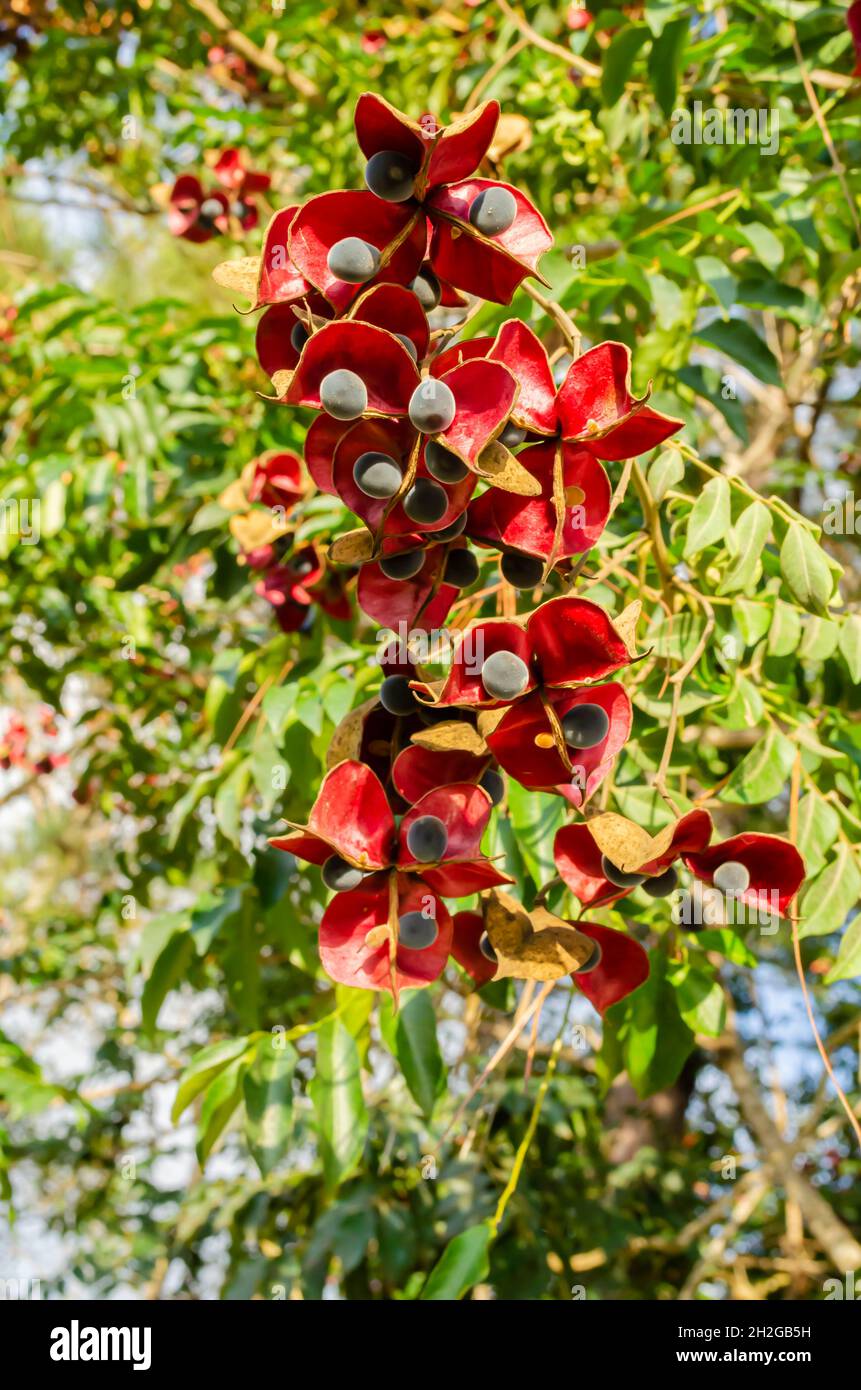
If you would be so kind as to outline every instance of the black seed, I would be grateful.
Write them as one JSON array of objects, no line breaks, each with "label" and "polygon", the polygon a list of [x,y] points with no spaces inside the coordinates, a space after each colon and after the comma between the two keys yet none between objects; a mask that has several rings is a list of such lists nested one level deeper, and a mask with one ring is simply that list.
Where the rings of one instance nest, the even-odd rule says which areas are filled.
[{"label": "black seed", "polygon": [[360,490],[369,497],[381,500],[389,499],[396,494],[403,480],[401,471],[394,459],[382,452],[368,451],[360,456],[356,461],[353,468],[353,478]]},{"label": "black seed", "polygon": [[422,723],[428,726],[457,719],[459,713],[453,709],[447,708],[421,707],[418,712]]},{"label": "black seed", "polygon": [[363,872],[338,855],[331,855],[322,866],[322,876],[325,886],[335,891],[348,891],[358,886],[364,878]]},{"label": "black seed", "polygon": [[533,589],[540,583],[544,569],[544,564],[541,559],[518,552],[510,552],[503,555],[501,562],[501,572],[506,581],[519,590]]},{"label": "black seed", "polygon": [[433,917],[427,917],[420,911],[410,911],[399,918],[399,943],[407,949],[420,950],[428,948],[436,941],[438,934],[438,927],[436,921]]},{"label": "black seed", "polygon": [[481,937],[479,943],[479,950],[489,961],[496,963],[498,959],[497,954],[486,932],[484,932]]},{"label": "black seed", "polygon": [[224,215],[225,209],[220,200],[213,198],[207,198],[202,203],[200,207],[200,216],[205,219],[212,220]]},{"label": "black seed", "polygon": [[449,499],[444,489],[437,483],[425,478],[418,478],[408,490],[403,500],[403,508],[406,515],[418,524],[438,522],[448,509]]},{"label": "black seed", "polygon": [[424,459],[429,473],[440,482],[447,485],[451,485],[462,481],[467,475],[469,471],[466,464],[454,453],[436,441],[431,440],[426,444]]},{"label": "black seed", "polygon": [[740,893],[746,891],[750,884],[750,873],[745,865],[737,861],[727,861],[717,867],[713,875],[713,885],[724,893]]},{"label": "black seed", "polygon": [[487,694],[491,699],[510,700],[522,694],[529,682],[529,670],[525,662],[514,653],[507,651],[498,651],[493,653],[484,661],[481,672],[481,680]]},{"label": "black seed", "polygon": [[517,203],[512,193],[505,188],[495,187],[483,190],[472,202],[469,212],[470,223],[485,236],[492,237],[502,234],[513,224],[517,215]]},{"label": "black seed", "polygon": [[230,209],[231,215],[240,220],[254,211],[253,206],[243,201],[237,201],[232,204]]},{"label": "black seed", "polygon": [[380,688],[379,697],[380,703],[387,712],[394,716],[406,717],[415,713],[418,707],[414,692],[410,688],[408,675],[393,674],[385,678]]},{"label": "black seed", "polygon": [[327,374],[322,380],[320,386],[320,398],[323,409],[333,418],[341,420],[351,420],[359,417],[367,407],[367,391],[363,381],[356,373],[346,369],[339,369]]},{"label": "black seed", "polygon": [[360,284],[372,278],[379,271],[380,261],[380,254],[377,248],[360,238],[351,236],[342,239],[333,244],[328,253],[327,262],[330,273],[338,279],[347,283]]},{"label": "black seed", "polygon": [[456,405],[454,396],[450,388],[444,383],[433,378],[427,378],[415,389],[409,404],[409,418],[414,427],[423,433],[432,434],[443,432],[451,425],[456,413]]},{"label": "black seed", "polygon": [[585,962],[574,972],[575,974],[588,973],[592,971],[600,964],[602,956],[602,949],[597,941],[593,941],[593,948],[592,952]]},{"label": "black seed", "polygon": [[411,283],[410,287],[416,295],[421,305],[426,312],[433,310],[439,303],[441,296],[441,289],[438,279],[429,269],[424,269]]},{"label": "black seed", "polygon": [[293,347],[296,351],[301,353],[303,347],[310,335],[302,323],[296,321],[291,329],[290,340]]},{"label": "black seed", "polygon": [[448,844],[448,836],[446,828],[442,820],[432,815],[424,815],[412,823],[407,832],[407,848],[417,861],[424,863],[437,863],[443,858]]},{"label": "black seed", "polygon": [[516,447],[522,443],[526,436],[526,430],[509,421],[503,430],[500,436],[500,442],[510,449]]},{"label": "black seed", "polygon": [[582,750],[593,748],[605,738],[609,729],[609,717],[600,705],[584,703],[573,707],[561,720],[562,733],[566,743],[571,747]]},{"label": "black seed", "polygon": [[504,796],[505,786],[503,776],[494,769],[488,769],[482,777],[479,784],[490,796],[493,805],[498,805]]},{"label": "black seed", "polygon": [[613,864],[605,855],[601,855],[601,870],[605,878],[614,885],[623,888],[631,888],[636,887],[643,883],[646,876],[642,874],[623,871]]},{"label": "black seed", "polygon": [[411,338],[404,334],[396,333],[395,335],[410,354],[413,360],[417,362],[418,354],[417,347]]},{"label": "black seed", "polygon": [[365,181],[368,188],[377,196],[387,201],[396,202],[403,202],[412,195],[417,171],[416,165],[404,155],[397,151],[385,150],[376,153],[369,159],[365,169]]},{"label": "black seed", "polygon": [[479,565],[475,555],[468,549],[459,549],[450,552],[447,557],[443,576],[444,582],[461,590],[474,584],[479,575]]},{"label": "black seed", "polygon": [[381,558],[379,562],[380,570],[387,578],[397,581],[403,581],[413,577],[421,570],[426,556],[424,550],[413,550]]},{"label": "black seed", "polygon": [[443,542],[455,539],[461,535],[466,528],[468,517],[465,511],[448,526],[439,531],[433,531],[427,533],[428,538],[437,541]]},{"label": "black seed", "polygon": [[664,898],[674,891],[678,883],[678,875],[674,867],[669,867],[663,874],[646,879],[642,886],[644,890],[649,896],[657,898]]}]

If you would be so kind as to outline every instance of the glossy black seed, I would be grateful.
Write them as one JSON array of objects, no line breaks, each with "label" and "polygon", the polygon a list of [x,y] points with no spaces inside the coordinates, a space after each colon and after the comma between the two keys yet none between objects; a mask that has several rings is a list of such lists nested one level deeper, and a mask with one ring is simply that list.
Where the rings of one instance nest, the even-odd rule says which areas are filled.
[{"label": "glossy black seed", "polygon": [[429,539],[436,541],[449,541],[455,539],[461,535],[466,527],[468,518],[465,510],[462,514],[446,527],[441,530],[427,533]]},{"label": "glossy black seed", "polygon": [[380,688],[379,697],[380,703],[387,712],[394,716],[406,717],[415,713],[419,707],[414,693],[410,688],[408,675],[394,674],[385,678]]},{"label": "glossy black seed", "polygon": [[428,378],[415,389],[409,404],[409,418],[415,428],[424,433],[431,434],[443,432],[451,425],[456,413],[456,402],[451,389],[444,383],[433,378]]},{"label": "glossy black seed", "polygon": [[500,436],[500,442],[510,449],[516,447],[522,443],[526,436],[526,430],[509,421],[503,430]]},{"label": "glossy black seed", "polygon": [[330,273],[338,279],[347,283],[360,284],[372,278],[378,271],[380,264],[380,254],[377,248],[360,238],[351,236],[343,238],[332,245],[328,253],[327,262]]},{"label": "glossy black seed", "polygon": [[451,485],[462,481],[467,475],[469,471],[465,463],[454,453],[436,441],[430,440],[425,447],[425,464],[430,474],[440,482],[447,485]]},{"label": "glossy black seed", "polygon": [[369,160],[365,169],[365,181],[368,188],[379,198],[392,202],[402,202],[409,198],[413,192],[417,170],[416,164],[398,151],[382,150],[373,155]]},{"label": "glossy black seed", "polygon": [[488,769],[482,777],[479,784],[490,796],[493,805],[498,805],[504,796],[505,786],[503,776],[494,769]]},{"label": "glossy black seed", "polygon": [[481,937],[479,943],[479,950],[489,961],[496,963],[498,958],[495,950],[489,939],[488,935],[485,931]]},{"label": "glossy black seed", "polygon": [[610,861],[606,855],[601,855],[601,870],[605,878],[611,883],[621,888],[635,888],[644,882],[645,875],[621,870]]},{"label": "glossy black seed", "polygon": [[502,234],[513,224],[517,215],[517,203],[512,193],[507,189],[500,187],[492,187],[483,190],[472,202],[469,212],[470,223],[485,236],[492,237]]},{"label": "glossy black seed", "polygon": [[382,558],[379,562],[381,572],[388,578],[397,581],[407,580],[415,576],[423,566],[426,553],[422,550],[414,550],[392,555]]},{"label": "glossy black seed", "polygon": [[678,875],[674,867],[669,867],[664,873],[658,876],[647,878],[643,884],[644,891],[651,897],[662,898],[669,896],[675,889],[678,883]]},{"label": "glossy black seed", "polygon": [[507,651],[498,651],[493,653],[484,661],[481,672],[481,680],[487,694],[491,699],[508,700],[516,698],[525,690],[529,682],[529,670],[525,662],[514,653]]},{"label": "glossy black seed", "polygon": [[338,369],[327,374],[322,380],[320,386],[320,396],[323,409],[333,418],[341,420],[351,420],[359,417],[367,407],[367,391],[363,381],[356,373],[346,369]]},{"label": "glossy black seed", "polygon": [[220,216],[224,215],[225,209],[219,199],[213,198],[207,198],[200,204],[200,217],[204,219],[213,220]]},{"label": "glossy black seed", "polygon": [[750,873],[745,865],[737,861],[728,861],[718,866],[713,875],[714,886],[724,893],[740,893],[746,891],[750,884]]},{"label": "glossy black seed", "polygon": [[230,209],[231,215],[240,220],[254,211],[253,205],[240,200],[233,203]]},{"label": "glossy black seed", "polygon": [[425,478],[418,478],[408,490],[403,500],[403,508],[406,515],[413,521],[420,524],[429,524],[440,520],[449,507],[449,500],[444,488],[439,484]]},{"label": "glossy black seed", "polygon": [[403,480],[401,471],[394,459],[382,452],[369,451],[359,456],[353,467],[353,478],[360,490],[371,498],[383,500],[393,497],[397,492]]},{"label": "glossy black seed", "polygon": [[470,550],[464,549],[451,551],[447,557],[443,576],[444,582],[460,589],[466,588],[475,583],[479,575],[479,565],[476,557]]},{"label": "glossy black seed", "polygon": [[436,940],[438,935],[438,928],[435,918],[427,917],[420,911],[410,911],[399,918],[399,943],[407,949],[418,950],[429,948]]},{"label": "glossy black seed", "polygon": [[303,347],[309,338],[309,334],[303,324],[296,320],[291,330],[290,340],[294,350],[301,353]]},{"label": "glossy black seed", "polygon": [[441,289],[438,279],[429,269],[426,269],[411,282],[411,288],[418,298],[421,305],[426,312],[433,310],[439,303],[441,296]]},{"label": "glossy black seed", "polygon": [[533,589],[540,583],[544,569],[544,564],[542,560],[536,557],[517,552],[510,552],[503,555],[501,562],[501,572],[506,581],[519,590]]},{"label": "glossy black seed", "polygon": [[437,863],[444,857],[448,842],[448,835],[444,822],[434,815],[424,815],[412,823],[408,830],[406,839],[409,852],[421,863]]},{"label": "glossy black seed", "polygon": [[322,878],[325,885],[334,891],[348,891],[356,887],[362,882],[364,875],[362,871],[337,855],[331,855],[322,866]]},{"label": "glossy black seed", "polygon": [[561,726],[564,739],[570,747],[582,750],[594,747],[605,738],[609,730],[609,717],[601,706],[594,704],[581,704],[572,708],[561,720]]},{"label": "glossy black seed", "polygon": [[597,941],[593,941],[593,949],[591,954],[587,959],[574,973],[578,974],[591,972],[600,964],[602,957],[602,951],[601,947]]},{"label": "glossy black seed", "polygon": [[395,335],[410,354],[413,360],[417,362],[418,354],[417,347],[411,338],[404,334],[396,333]]}]

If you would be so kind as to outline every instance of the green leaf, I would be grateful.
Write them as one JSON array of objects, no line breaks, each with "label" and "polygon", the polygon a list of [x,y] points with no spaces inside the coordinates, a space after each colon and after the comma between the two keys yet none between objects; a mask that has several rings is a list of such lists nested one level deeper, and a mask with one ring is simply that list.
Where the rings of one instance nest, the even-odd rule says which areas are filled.
[{"label": "green leaf", "polygon": [[840,818],[836,809],[811,790],[802,798],[798,810],[798,848],[804,859],[808,876],[815,876],[825,863],[828,856],[837,843],[840,826]]},{"label": "green leaf", "polygon": [[806,527],[797,522],[790,521],[780,551],[780,569],[789,591],[802,607],[811,612],[822,612],[825,608],[833,590],[833,577],[823,552]]},{"label": "green leaf", "polygon": [[226,1039],[210,1045],[196,1054],[181,1074],[170,1118],[175,1122],[201,1091],[206,1089],[215,1076],[229,1064],[248,1050],[250,1045],[248,1036],[235,1039]]},{"label": "green leaf", "polygon": [[675,1081],[694,1045],[694,1035],[680,1014],[675,990],[667,977],[667,959],[664,951],[659,948],[650,953],[650,977],[630,996],[630,1013],[623,1044],[624,1055],[629,1077],[638,1095],[643,1098],[663,1089]]},{"label": "green leaf", "polygon": [[695,264],[700,280],[710,288],[723,308],[729,311],[736,299],[737,281],[728,268],[725,262],[715,257],[706,255],[695,258]]},{"label": "green leaf", "polygon": [[248,1062],[242,1055],[217,1074],[206,1092],[201,1108],[196,1149],[198,1160],[202,1166],[224,1132],[229,1122],[242,1100],[242,1078]]},{"label": "green leaf", "polygon": [[695,330],[693,336],[700,341],[717,349],[767,384],[781,386],[781,379],[778,363],[770,349],[749,324],[740,319],[718,320]]},{"label": "green leaf", "polygon": [[394,1038],[395,1053],[410,1092],[424,1115],[429,1119],[439,1096],[445,1087],[445,1069],[438,1045],[435,1008],[427,990],[420,989],[404,994],[397,1017]]},{"label": "green leaf", "polygon": [[186,973],[194,955],[193,938],[188,930],[182,930],[172,935],[157,959],[143,989],[141,1003],[141,1024],[143,1032],[150,1037],[154,1033],[159,1013],[167,993],[179,983]]},{"label": "green leaf", "polygon": [[754,968],[757,964],[757,959],[741,937],[728,927],[702,930],[697,932],[697,945],[706,951],[715,951],[733,963],[748,968]]},{"label": "green leaf", "polygon": [[802,631],[801,617],[796,609],[781,600],[776,601],[768,638],[768,650],[770,655],[777,657],[787,656],[796,653],[801,639]]},{"label": "green leaf", "polygon": [[837,647],[840,635],[840,626],[833,620],[812,616],[805,620],[803,636],[799,648],[799,654],[803,659],[811,661],[824,661],[833,654]]},{"label": "green leaf", "polygon": [[670,976],[673,986],[676,990],[679,1011],[684,1021],[693,1032],[713,1037],[720,1036],[724,1028],[726,1012],[726,1002],[723,989],[715,979],[713,973],[685,964]]},{"label": "green leaf", "polygon": [[259,1040],[256,1051],[243,1079],[243,1087],[246,1110],[246,1133],[251,1151],[263,1176],[268,1175],[284,1154],[292,1127],[293,1077],[298,1059],[297,1051],[282,1039],[269,1035]]},{"label": "green leaf", "polygon": [[847,617],[843,622],[840,629],[839,646],[840,651],[844,658],[852,681],[856,684],[861,683],[861,615],[854,614]]},{"label": "green leaf", "polygon": [[648,26],[643,25],[629,25],[618,30],[603,55],[601,85],[602,100],[605,106],[610,107],[614,106],[621,96],[637,55],[649,36]]},{"label": "green leaf", "polygon": [[736,767],[720,794],[721,800],[731,803],[749,805],[761,804],[779,795],[785,788],[795,757],[794,743],[772,727],[750,750]]},{"label": "green leaf", "polygon": [[308,1089],[314,1106],[325,1181],[328,1188],[334,1189],[355,1169],[363,1153],[368,1126],[368,1115],[363,1097],[359,1053],[355,1040],[339,1019],[334,1019],[319,1029],[315,1076]]},{"label": "green leaf", "polygon": [[825,984],[831,984],[840,980],[853,978],[861,974],[861,914],[851,922],[843,936],[837,958],[831,969],[825,977]]},{"label": "green leaf", "polygon": [[660,502],[671,488],[683,480],[685,472],[684,460],[679,452],[673,449],[666,449],[661,452],[649,467],[647,478],[648,487],[655,501]]},{"label": "green leaf", "polygon": [[670,118],[675,105],[678,87],[679,74],[682,67],[689,29],[689,21],[687,15],[668,21],[659,37],[653,42],[648,65],[650,79],[655,96],[665,116]]},{"label": "green leaf", "polygon": [[771,531],[771,514],[763,503],[756,501],[745,508],[727,535],[727,544],[732,560],[723,577],[717,590],[718,594],[723,595],[755,587],[762,551]]},{"label": "green leaf", "polygon": [[709,480],[694,504],[688,519],[684,555],[686,559],[694,557],[707,547],[725,539],[730,527],[730,487],[726,479],[721,476]]},{"label": "green leaf", "polygon": [[518,849],[528,872],[537,888],[556,874],[552,854],[552,843],[556,831],[565,820],[565,803],[561,798],[525,789],[512,778],[508,783],[508,802],[510,823],[515,835]]},{"label": "green leaf", "polygon": [[850,912],[861,896],[861,876],[851,846],[844,841],[839,841],[836,846],[834,857],[807,887],[802,895],[799,906],[799,937],[827,935],[842,928]]},{"label": "green leaf", "polygon": [[429,1274],[419,1297],[421,1301],[458,1301],[475,1285],[485,1280],[489,1271],[489,1247],[495,1235],[489,1223],[484,1222],[469,1228],[451,1240],[437,1263]]}]

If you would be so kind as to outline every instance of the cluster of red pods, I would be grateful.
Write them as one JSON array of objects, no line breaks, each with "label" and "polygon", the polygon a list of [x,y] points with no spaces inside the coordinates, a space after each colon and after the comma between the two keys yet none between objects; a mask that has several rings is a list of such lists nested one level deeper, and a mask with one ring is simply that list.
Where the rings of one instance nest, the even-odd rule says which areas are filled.
[{"label": "cluster of red pods", "polygon": [[[338,618],[352,611],[345,585],[357,571],[356,596],[363,613],[386,629],[437,634],[460,596],[478,582],[482,552],[498,552],[505,612],[517,613],[517,592],[534,604],[547,580],[563,591],[518,616],[481,619],[450,633],[450,665],[445,679],[430,682],[403,641],[383,652],[380,693],[346,718],[333,739],[329,770],[308,819],[272,844],[320,868],[332,896],[320,926],[321,962],[335,982],[393,992],[436,980],[451,955],[478,984],[506,976],[550,980],[569,974],[602,1012],[637,987],[648,975],[648,955],[632,935],[578,919],[567,923],[542,908],[528,914],[503,891],[510,880],[481,851],[482,836],[509,775],[524,787],[564,797],[581,816],[631,733],[632,703],[618,675],[634,661],[634,609],[612,618],[597,604],[571,593],[573,564],[596,543],[608,519],[612,493],[605,466],[650,451],[682,426],[633,393],[629,349],[613,341],[552,361],[530,326],[510,317],[493,336],[459,339],[455,311],[477,299],[507,304],[552,241],[542,216],[518,189],[477,174],[492,141],[500,110],[493,101],[445,128],[428,115],[414,123],[376,95],[364,94],[356,109],[356,134],[366,160],[365,189],[330,192],[276,213],[266,230],[260,261],[226,262],[215,278],[250,292],[261,315],[255,340],[277,402],[317,412],[307,434],[304,461],[280,451],[255,460],[221,501],[235,513],[230,526],[286,631],[303,626],[315,602]],[[786,911],[804,876],[798,851],[777,837],[747,833],[713,846],[710,815],[694,810],[654,837],[616,815],[590,815],[560,829],[554,847],[557,872],[585,908],[614,903],[637,888],[662,898],[677,888],[676,859],[709,887],[756,905],[764,892],[778,915]],[[313,489],[339,498],[362,525],[335,538],[325,555],[313,544],[290,550],[291,511]],[[479,894],[477,909],[450,914],[443,900]]]},{"label": "cluster of red pods", "polygon": [[232,147],[221,152],[212,170],[216,186],[206,188],[197,176],[190,174],[179,175],[171,188],[168,200],[168,227],[173,235],[198,244],[229,233],[233,227],[242,232],[250,231],[259,224],[256,196],[267,191],[272,183],[269,175],[246,168],[240,152]]}]

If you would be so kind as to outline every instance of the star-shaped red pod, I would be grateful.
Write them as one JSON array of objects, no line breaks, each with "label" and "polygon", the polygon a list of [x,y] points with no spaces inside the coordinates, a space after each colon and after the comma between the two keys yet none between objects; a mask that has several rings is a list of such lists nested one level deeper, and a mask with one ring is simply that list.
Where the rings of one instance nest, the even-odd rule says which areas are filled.
[{"label": "star-shaped red pod", "polygon": [[213,168],[213,173],[218,182],[228,193],[231,199],[231,212],[238,220],[244,230],[250,230],[257,225],[259,218],[258,210],[253,200],[255,195],[267,191],[271,184],[271,177],[267,174],[252,170],[246,166],[241,152],[234,148],[223,150]]},{"label": "star-shaped red pod", "polygon": [[435,788],[453,783],[478,783],[494,762],[488,749],[481,753],[472,752],[465,748],[440,749],[422,746],[418,743],[411,743],[398,754],[392,766],[392,781],[399,794],[406,803],[414,804]]},{"label": "star-shaped red pod", "polygon": [[254,468],[250,478],[247,493],[249,502],[259,502],[270,508],[281,507],[288,509],[301,499],[304,494],[301,460],[292,451],[270,450],[254,461]]},{"label": "star-shaped red pod", "polygon": [[[230,199],[220,190],[206,192],[197,176],[181,174],[176,180],[169,194],[168,211],[168,227],[172,235],[197,243],[203,243],[218,235],[225,235],[229,230]],[[202,215],[203,204],[209,201],[219,204],[221,211],[210,218]]]},{"label": "star-shaped red pod", "polygon": [[[460,705],[490,709],[517,703],[534,693],[567,689],[599,680],[631,663],[632,657],[622,633],[599,605],[577,596],[562,596],[547,601],[520,619],[485,619],[472,624],[460,635],[454,650],[450,672],[439,691],[420,681],[413,686],[426,701],[439,706]],[[526,665],[525,683],[516,694],[499,697],[487,690],[487,659],[499,652],[510,653]]]},{"label": "star-shaped red pod", "polygon": [[802,885],[805,875],[804,860],[795,846],[780,837],[752,832],[740,834],[701,851],[684,853],[683,858],[688,869],[701,881],[712,884],[717,870],[724,864],[743,865],[749,877],[749,885],[738,894],[742,902],[752,909],[772,910],[782,916],[787,914],[790,904]]},{"label": "star-shaped red pod", "polygon": [[576,986],[602,1015],[613,1005],[632,993],[649,977],[650,966],[648,953],[637,941],[623,932],[600,925],[577,920],[575,924],[578,930],[595,941],[601,953],[597,964],[573,974],[572,978]]},{"label": "star-shaped red pod", "polygon": [[424,538],[417,535],[383,540],[383,559],[425,546],[422,566],[415,575],[406,579],[391,579],[381,569],[379,559],[361,565],[357,586],[357,599],[363,611],[383,627],[396,627],[403,623],[408,629],[419,626],[429,631],[442,626],[460,590],[444,581],[444,572],[447,556],[452,549],[464,547],[463,541],[452,544],[427,544]]},{"label": "star-shaped red pod", "polygon": [[[296,826],[294,835],[272,838],[272,845],[320,866],[334,854],[368,875],[391,870],[400,878],[419,879],[439,895],[461,897],[508,881],[481,852],[480,843],[492,809],[491,799],[481,788],[470,784],[452,785],[435,789],[415,804],[397,825],[382,783],[370,769],[357,761],[346,760],[328,772],[309,816],[308,826]],[[445,829],[443,854],[435,861],[419,861],[409,847],[410,829],[422,817],[434,817]]]},{"label": "star-shaped red pod", "polygon": [[[299,209],[289,226],[287,241],[289,257],[299,274],[326,299],[337,312],[342,312],[363,290],[376,283],[387,282],[409,285],[419,274],[427,247],[427,228],[425,216],[419,206],[384,202],[367,190],[340,190],[317,195]],[[334,246],[348,236],[358,238],[376,249],[379,254],[379,269],[362,284],[349,283],[335,276],[329,266],[329,256]]]},{"label": "star-shaped red pod", "polygon": [[[457,289],[498,303],[508,303],[527,274],[542,279],[538,269],[539,258],[552,245],[552,237],[540,213],[517,188],[487,179],[472,177],[491,145],[500,113],[499,104],[491,100],[446,128],[427,115],[416,123],[374,93],[363,93],[357,104],[355,122],[359,145],[368,160],[387,151],[398,152],[415,173],[411,196],[394,205],[405,216],[421,211],[431,227],[429,262],[435,275]],[[474,213],[475,200],[493,190],[501,190],[512,211],[504,228],[492,234],[479,230]]]},{"label": "star-shaped red pod", "polygon": [[602,863],[603,856],[624,873],[642,874],[646,879],[660,878],[681,856],[701,851],[708,845],[712,832],[711,818],[705,810],[694,810],[681,817],[653,838],[633,823],[611,813],[561,827],[554,840],[554,861],[561,878],[584,906],[608,905],[628,896],[637,885],[622,887],[610,881],[603,872]]},{"label": "star-shaped red pod", "polygon": [[284,632],[296,631],[309,621],[312,605],[317,605],[334,619],[343,621],[349,619],[352,611],[349,598],[344,588],[344,576],[328,571],[315,546],[306,546],[281,563],[266,570],[262,578],[255,587],[255,592],[272,604],[277,621]]},{"label": "star-shaped red pod", "polygon": [[503,324],[487,354],[492,359],[505,363],[521,387],[511,419],[532,434],[557,437],[565,445],[580,445],[600,460],[615,461],[643,454],[665,441],[685,423],[656,411],[647,404],[651,388],[639,399],[631,390],[631,350],[624,344],[610,341],[596,345],[573,362],[557,391],[546,350],[530,328],[516,319]]},{"label": "star-shaped red pod", "polygon": [[[351,987],[392,993],[396,1000],[401,990],[429,985],[441,975],[451,950],[452,919],[443,902],[421,882],[398,875],[375,875],[357,889],[336,894],[325,910],[319,929],[319,952],[324,970],[333,981]],[[396,923],[409,912],[421,912],[435,920],[438,935],[430,946],[419,950],[406,948],[397,936]]]},{"label": "star-shaped red pod", "polygon": [[850,5],[847,15],[847,22],[850,32],[855,52],[856,62],[853,71],[853,76],[861,76],[861,0],[856,0]]},{"label": "star-shaped red pod", "polygon": [[[505,711],[494,728],[484,727],[487,745],[501,767],[528,789],[557,792],[578,808],[584,806],[600,786],[630,736],[632,721],[632,707],[627,691],[617,681],[570,690],[534,692]],[[587,749],[568,747],[561,729],[563,718],[580,704],[604,709],[608,720],[607,733],[598,743]],[[480,719],[481,724],[496,717],[497,711]]]},{"label": "star-shaped red pod", "polygon": [[472,979],[478,989],[492,980],[496,972],[496,963],[481,951],[480,945],[485,929],[483,912],[461,911],[454,915],[452,922],[451,954],[455,960]]}]

